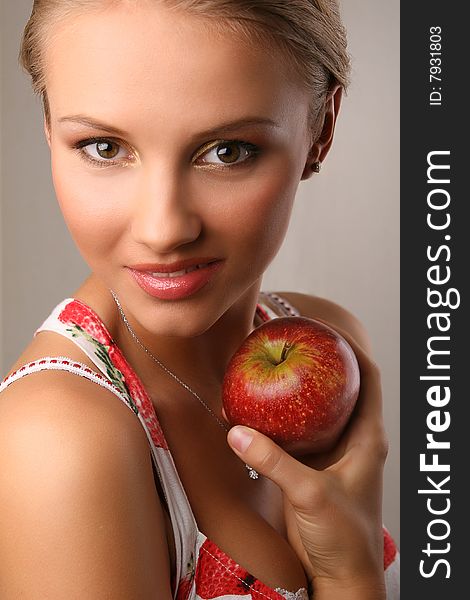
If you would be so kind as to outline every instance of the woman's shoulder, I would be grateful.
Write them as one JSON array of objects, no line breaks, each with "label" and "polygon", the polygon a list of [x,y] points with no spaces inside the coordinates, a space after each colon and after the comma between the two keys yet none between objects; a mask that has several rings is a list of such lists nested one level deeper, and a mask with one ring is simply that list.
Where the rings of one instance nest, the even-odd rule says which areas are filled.
[{"label": "woman's shoulder", "polygon": [[[51,443],[62,441],[78,452],[87,452],[88,441],[115,444],[117,452],[121,444],[126,444],[125,451],[133,450],[134,456],[145,451],[148,455],[148,445],[145,433],[135,414],[109,390],[89,379],[61,369],[45,369],[35,372],[28,372],[18,379],[12,378],[0,395],[0,439],[4,435],[12,439],[17,434],[24,437],[24,442],[32,445],[37,444],[40,450],[40,443],[34,434],[49,436]],[[46,331],[38,334],[25,349],[9,370],[5,377],[24,366],[45,357],[65,357],[81,363],[100,375],[95,365],[72,341],[53,332]]]},{"label": "woman's shoulder", "polygon": [[[11,382],[0,394],[0,427],[5,428],[7,419],[15,419],[26,431],[36,421],[37,428],[42,420],[44,427],[52,435],[56,432],[66,433],[72,438],[93,435],[93,428],[107,432],[118,431],[127,433],[122,438],[137,451],[139,446],[148,453],[148,445],[145,432],[135,414],[109,390],[89,379],[64,370],[53,369],[45,369],[37,372],[30,372]],[[71,340],[52,331],[42,331],[30,342],[6,374],[5,378],[25,365],[46,357],[66,357],[87,367],[98,376],[102,375],[89,357]]]},{"label": "woman's shoulder", "polygon": [[[84,459],[89,451],[93,451],[93,443],[113,446],[116,457],[128,454],[148,461],[149,450],[146,435],[136,415],[108,389],[86,378],[65,370],[45,369],[37,372],[30,372],[17,379],[13,378],[0,394],[0,438],[16,443],[18,435],[23,438],[25,448],[29,446],[33,450],[36,445],[38,453],[46,437],[52,445],[60,443]],[[89,357],[71,340],[52,331],[43,331],[33,338],[9,370],[5,377],[24,366],[45,357],[66,357],[86,366],[99,376],[99,371]],[[46,462],[57,457],[51,452],[46,452],[42,458]]]},{"label": "woman's shoulder", "polygon": [[347,332],[363,347],[366,352],[370,353],[371,349],[371,343],[370,338],[365,327],[358,317],[353,314],[352,312],[331,300],[322,297],[299,292],[283,291],[279,291],[274,293],[281,298],[284,299],[302,315],[313,319],[317,318],[328,323],[335,328],[335,326]]},{"label": "woman's shoulder", "polygon": [[[0,578],[6,590],[25,589],[25,597],[64,597],[84,595],[88,598],[101,598],[105,583],[106,593],[116,598],[149,597],[157,588],[168,598],[164,575],[168,570],[168,547],[166,543],[163,509],[155,492],[151,455],[145,433],[138,419],[112,392],[86,379],[62,370],[45,370],[26,375],[10,384],[0,395],[0,503],[3,509],[0,515],[1,544],[0,559],[8,557],[7,565],[22,564],[22,569],[0,569]],[[44,356],[66,356],[85,363],[85,355],[69,340],[45,331],[22,354],[11,370]],[[47,571],[42,570],[37,560],[42,544],[46,544],[50,552]],[[154,564],[159,564],[160,584],[156,579]]]}]

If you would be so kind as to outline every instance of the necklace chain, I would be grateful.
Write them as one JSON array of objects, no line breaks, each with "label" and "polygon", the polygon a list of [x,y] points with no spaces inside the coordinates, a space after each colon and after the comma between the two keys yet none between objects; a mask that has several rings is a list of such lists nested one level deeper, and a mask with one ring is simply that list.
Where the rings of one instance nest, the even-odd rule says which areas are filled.
[{"label": "necklace chain", "polygon": [[[150,352],[137,336],[130,324],[123,310],[119,300],[113,290],[110,290],[119,311],[121,317],[126,327],[133,338],[136,342],[147,354],[157,364],[178,383],[195,397],[217,422],[221,428],[228,432],[229,428],[221,420],[207,404],[190,386],[183,381],[156,357]],[[260,476],[255,470],[248,465],[245,465],[249,472],[250,478],[256,479]]]}]

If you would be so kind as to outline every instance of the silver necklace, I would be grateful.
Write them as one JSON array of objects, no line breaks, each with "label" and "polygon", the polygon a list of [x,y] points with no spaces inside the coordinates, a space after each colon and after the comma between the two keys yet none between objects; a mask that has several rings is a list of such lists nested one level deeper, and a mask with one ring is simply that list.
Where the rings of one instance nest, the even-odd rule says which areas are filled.
[{"label": "silver necklace", "polygon": [[[119,311],[121,317],[126,327],[133,338],[136,342],[147,354],[162,369],[183,387],[194,396],[224,430],[228,433],[229,429],[219,418],[207,404],[189,385],[184,382],[173,372],[148,350],[138,337],[132,328],[126,317],[119,300],[113,290],[110,290]],[[254,479],[258,479],[259,475],[256,470],[245,463],[250,478]]]}]

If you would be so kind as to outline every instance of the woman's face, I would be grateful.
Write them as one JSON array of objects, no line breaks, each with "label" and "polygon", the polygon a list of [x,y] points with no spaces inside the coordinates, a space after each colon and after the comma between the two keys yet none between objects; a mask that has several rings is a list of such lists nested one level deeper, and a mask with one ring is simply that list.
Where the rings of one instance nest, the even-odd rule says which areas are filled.
[{"label": "woman's face", "polygon": [[[208,21],[181,12],[172,13],[158,5],[127,6],[123,3],[103,11],[80,14],[58,24],[46,53],[46,83],[51,112],[50,143],[54,186],[67,225],[85,261],[106,286],[113,289],[142,325],[157,334],[192,336],[204,332],[252,287],[260,284],[263,273],[276,254],[285,235],[297,186],[302,176],[309,149],[307,123],[309,97],[289,76],[289,69],[271,48],[250,49],[232,34],[218,35]],[[153,297],[137,284],[128,267],[144,263],[166,264],[202,257],[220,259],[220,267],[204,286],[190,295]]]}]

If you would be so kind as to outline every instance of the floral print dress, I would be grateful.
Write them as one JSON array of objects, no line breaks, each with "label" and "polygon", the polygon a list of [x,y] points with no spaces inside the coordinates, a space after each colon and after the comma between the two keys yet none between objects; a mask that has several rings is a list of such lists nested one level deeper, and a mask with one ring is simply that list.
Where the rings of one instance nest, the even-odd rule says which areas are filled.
[{"label": "floral print dress", "polygon": [[[159,477],[169,512],[174,536],[176,556],[176,572],[171,584],[173,599],[181,600],[308,600],[308,591],[304,588],[294,591],[271,588],[257,579],[227,555],[198,529],[193,513],[166,441],[153,404],[137,375],[126,360],[98,315],[80,299],[68,298],[58,304],[34,334],[47,330],[56,332],[74,341],[95,364],[99,372],[94,371],[84,364],[65,357],[46,357],[33,361],[11,373],[0,383],[0,392],[20,377],[45,369],[61,369],[85,377],[111,391],[129,407],[140,421],[147,436],[156,473]],[[273,293],[265,292],[260,295],[257,312],[264,321],[286,315],[299,315],[298,311],[284,299]],[[385,570],[389,600],[398,598],[398,555],[393,540],[384,528]],[[262,298],[268,298],[279,310],[278,314]]]}]

